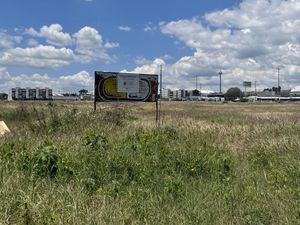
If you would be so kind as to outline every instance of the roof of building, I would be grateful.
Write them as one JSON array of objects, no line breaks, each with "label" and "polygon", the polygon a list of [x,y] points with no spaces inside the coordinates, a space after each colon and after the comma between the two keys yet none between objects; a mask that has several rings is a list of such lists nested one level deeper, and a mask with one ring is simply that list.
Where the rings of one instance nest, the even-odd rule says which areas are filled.
[{"label": "roof of building", "polygon": [[297,86],[295,87],[290,91],[293,92],[300,92],[300,86]]}]

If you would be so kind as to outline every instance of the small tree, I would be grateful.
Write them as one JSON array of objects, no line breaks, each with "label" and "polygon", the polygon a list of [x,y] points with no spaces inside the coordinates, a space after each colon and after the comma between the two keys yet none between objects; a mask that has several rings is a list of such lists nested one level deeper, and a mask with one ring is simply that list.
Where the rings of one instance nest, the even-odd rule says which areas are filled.
[{"label": "small tree", "polygon": [[192,91],[193,96],[200,96],[200,91],[196,89]]},{"label": "small tree", "polygon": [[7,100],[8,99],[8,95],[5,93],[0,93],[0,100]]},{"label": "small tree", "polygon": [[85,95],[88,93],[88,90],[84,89],[80,89],[82,90],[79,90],[79,94],[80,96]]},{"label": "small tree", "polygon": [[243,97],[242,91],[239,89],[241,88],[235,87],[228,89],[226,93],[225,94],[225,99],[228,100],[234,100],[234,99]]}]

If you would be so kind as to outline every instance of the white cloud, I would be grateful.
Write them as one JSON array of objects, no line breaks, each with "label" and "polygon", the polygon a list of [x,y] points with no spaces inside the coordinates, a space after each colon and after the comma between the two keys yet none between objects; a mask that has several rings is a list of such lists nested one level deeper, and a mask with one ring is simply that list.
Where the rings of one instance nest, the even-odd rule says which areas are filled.
[{"label": "white cloud", "polygon": [[10,75],[6,68],[0,68],[0,92],[8,92],[10,88],[17,87],[32,87],[30,88],[39,87],[43,88],[46,87],[52,88],[54,92],[62,91],[69,92],[76,92],[84,87],[92,92],[93,78],[87,71],[81,71],[78,73],[70,75],[64,75],[57,77],[52,77],[47,74],[37,74],[37,73],[29,75],[24,74],[16,75]]},{"label": "white cloud", "polygon": [[120,46],[119,43],[107,42],[106,42],[104,46],[106,49],[117,48]]},{"label": "white cloud", "polygon": [[75,56],[72,50],[64,48],[56,48],[52,46],[44,46],[40,45],[35,47],[29,48],[18,48],[10,49],[0,54],[0,65],[13,66],[21,66],[36,67],[55,68],[70,64],[74,60]]},{"label": "white cloud", "polygon": [[80,87],[79,88],[84,86],[85,87],[89,87],[90,90],[92,87],[93,79],[87,71],[82,71],[78,73],[73,75],[61,76],[57,79],[57,84],[62,87],[70,85],[72,88]]},{"label": "white cloud", "polygon": [[51,44],[52,45],[59,46],[59,47],[71,45],[72,44],[72,40],[71,36],[67,33],[64,33],[62,32],[63,28],[60,24],[53,24],[49,26],[45,26],[41,27],[39,32],[34,29],[35,28],[30,28],[25,31],[25,33],[30,35],[38,37],[42,37],[46,39],[47,43]]},{"label": "white cloud", "polygon": [[8,49],[8,48],[12,48],[15,44],[19,44],[22,40],[22,37],[18,36],[13,36],[9,35],[5,32],[1,32],[0,30],[0,51],[1,49],[1,48]]},{"label": "white cloud", "polygon": [[0,67],[0,81],[1,81],[0,83],[3,83],[11,79],[10,75],[5,67]]},{"label": "white cloud", "polygon": [[120,45],[117,43],[104,43],[102,37],[97,30],[91,27],[86,26],[73,35],[75,42],[76,46],[75,50],[79,55],[78,59],[82,62],[86,62],[87,63],[95,60],[98,59],[108,62],[112,61],[112,59],[108,54],[106,50],[106,48],[112,48],[117,47]]},{"label": "white cloud", "polygon": [[131,27],[127,26],[119,26],[119,30],[122,31],[128,32],[132,30]]},{"label": "white cloud", "polygon": [[[70,34],[61,32],[63,29],[61,25],[57,24],[51,24],[53,25],[41,27],[39,31],[37,31],[33,28],[26,29],[23,33],[34,37],[43,37],[49,45],[44,45],[39,42],[38,39],[28,38],[25,43],[21,43],[23,37],[17,36],[12,36],[3,31],[0,32],[0,66],[4,66],[8,67],[15,66],[49,68],[57,68],[74,63],[89,63],[95,61],[102,61],[106,63],[113,61],[114,57],[112,57],[108,54],[108,50],[110,49],[119,47],[119,43],[106,41],[104,42],[101,35],[95,28],[89,27],[84,27],[71,36]],[[69,47],[63,47],[69,44]]]},{"label": "white cloud", "polygon": [[[131,72],[138,73],[143,73],[154,74],[158,74],[160,66],[165,64],[164,60],[158,58],[154,60],[151,63],[147,64],[144,65],[136,68]],[[128,72],[127,70],[123,70],[122,72]]]},{"label": "white cloud", "polygon": [[37,40],[30,38],[32,39],[28,39],[27,42],[28,46],[30,46],[34,47],[39,45],[38,41],[35,41]]},{"label": "white cloud", "polygon": [[[178,39],[195,52],[190,56],[184,56],[175,63],[165,66],[166,77],[168,78],[170,87],[178,87],[187,86],[194,87],[194,76],[199,75],[200,82],[212,89],[218,90],[218,79],[217,72],[221,69],[224,73],[223,77],[224,89],[233,86],[241,86],[244,80],[257,81],[261,87],[271,87],[277,85],[277,77],[276,69],[279,65],[283,65],[282,73],[283,87],[288,88],[289,84],[296,81],[300,84],[300,77],[296,78],[300,73],[300,63],[299,59],[300,47],[300,2],[293,0],[244,0],[239,7],[209,13],[204,16],[205,21],[196,19],[189,20],[185,19],[174,21],[160,23],[160,28],[162,33]],[[153,63],[143,66],[147,70]]]},{"label": "white cloud", "polygon": [[158,26],[155,25],[151,22],[149,22],[144,28],[144,32],[152,32],[158,30]]},{"label": "white cloud", "polygon": [[144,28],[144,32],[153,32],[157,30],[159,28],[156,26],[152,26],[148,25]]},{"label": "white cloud", "polygon": [[145,33],[146,32],[152,31],[152,28],[150,26],[146,26],[144,29]]},{"label": "white cloud", "polygon": [[136,63],[139,67],[140,66],[148,64],[151,64],[152,62],[152,60],[147,59],[144,57],[138,57],[134,59],[135,65]]},{"label": "white cloud", "polygon": [[[152,64],[154,62],[159,62],[163,64],[167,64],[164,62],[173,58],[170,55],[166,54],[162,56],[157,59],[154,60],[148,59],[144,57],[140,56],[135,58],[134,60],[135,64],[137,64],[139,66],[147,65],[148,64]],[[158,60],[160,61],[157,61]]]}]

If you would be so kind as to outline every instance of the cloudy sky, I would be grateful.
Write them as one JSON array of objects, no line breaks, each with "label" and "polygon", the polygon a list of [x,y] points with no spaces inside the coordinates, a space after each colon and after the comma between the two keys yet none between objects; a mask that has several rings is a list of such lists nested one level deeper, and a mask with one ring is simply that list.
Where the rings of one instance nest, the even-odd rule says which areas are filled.
[{"label": "cloudy sky", "polygon": [[144,73],[158,73],[160,65],[163,65],[164,77],[164,87],[194,89],[196,75],[203,89],[219,91],[218,71],[222,70],[223,91],[231,87],[242,87],[242,81],[257,82],[258,89],[277,86],[277,68],[280,68],[280,84],[285,90],[300,85],[300,0],[167,0],[162,1],[156,0],[147,1],[135,0],[53,0],[49,1],[33,0],[1,0],[0,7],[0,92],[6,92],[12,87],[51,87],[56,92],[77,91],[82,88],[93,90],[93,75],[95,70],[110,71],[122,71]]}]

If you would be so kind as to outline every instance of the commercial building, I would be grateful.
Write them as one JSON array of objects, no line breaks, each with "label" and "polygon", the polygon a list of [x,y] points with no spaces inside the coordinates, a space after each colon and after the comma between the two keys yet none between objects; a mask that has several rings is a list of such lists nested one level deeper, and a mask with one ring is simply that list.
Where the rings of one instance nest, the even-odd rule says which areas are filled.
[{"label": "commercial building", "polygon": [[33,89],[28,87],[24,88],[17,87],[15,88],[10,89],[9,100],[52,100],[52,89],[48,88],[40,88],[38,87]]},{"label": "commercial building", "polygon": [[185,99],[186,95],[186,91],[182,89],[176,90],[166,89],[162,89],[162,99],[173,100],[181,100]]},{"label": "commercial building", "polygon": [[186,98],[186,91],[183,89],[178,89],[180,90],[176,90],[175,93],[175,99],[180,100],[182,100]]},{"label": "commercial building", "polygon": [[300,86],[297,86],[293,88],[290,92],[290,96],[293,97],[300,97]]},{"label": "commercial building", "polygon": [[162,97],[161,95],[162,99],[171,99],[171,92],[173,92],[169,89],[162,89]]},{"label": "commercial building", "polygon": [[64,94],[58,93],[54,93],[52,97],[53,100],[56,101],[77,101],[79,100],[79,96],[75,94],[71,94],[65,93]]}]

